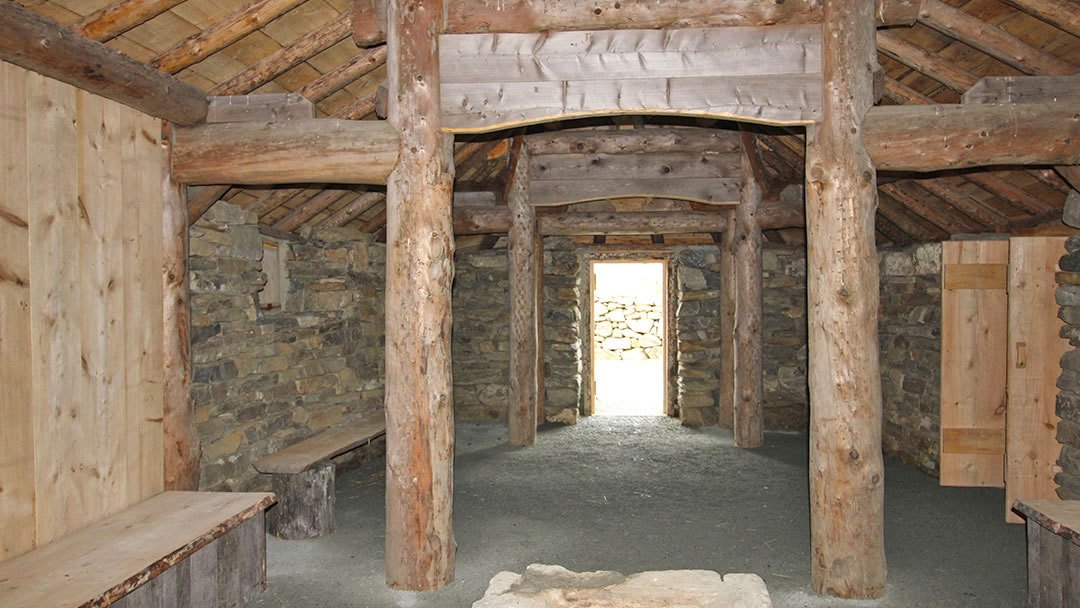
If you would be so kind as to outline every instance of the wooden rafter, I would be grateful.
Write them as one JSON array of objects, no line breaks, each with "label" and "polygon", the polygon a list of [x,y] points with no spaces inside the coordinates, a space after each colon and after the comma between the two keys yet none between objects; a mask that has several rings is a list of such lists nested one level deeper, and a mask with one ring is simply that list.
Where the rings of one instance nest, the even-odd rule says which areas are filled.
[{"label": "wooden rafter", "polygon": [[918,180],[919,186],[979,223],[996,231],[1005,231],[1009,221],[1007,217],[994,209],[963,193],[950,184],[937,179]]},{"label": "wooden rafter", "polygon": [[894,33],[880,30],[877,34],[878,50],[887,56],[961,93],[974,85],[978,78],[945,59],[911,43]]},{"label": "wooden rafter", "polygon": [[365,75],[385,64],[386,60],[387,50],[385,46],[363,51],[350,59],[300,88],[297,92],[314,102],[320,101]]},{"label": "wooden rafter", "polygon": [[918,21],[954,39],[969,45],[1027,74],[1074,75],[1080,70],[1077,66],[1065,60],[1045,52],[1024,42],[1000,28],[937,0],[922,0]]},{"label": "wooden rafter", "polygon": [[920,193],[920,189],[909,181],[904,180],[894,183],[879,185],[879,190],[887,194],[899,203],[949,234],[979,231],[983,226],[974,222],[946,212],[947,206],[939,206],[928,200]]},{"label": "wooden rafter", "polygon": [[261,59],[229,79],[210,89],[210,93],[216,95],[235,95],[249,93],[293,67],[346,38],[350,30],[350,22],[348,13],[343,13],[322,26]]},{"label": "wooden rafter", "polygon": [[316,229],[331,228],[345,226],[365,213],[379,203],[385,201],[385,194],[378,192],[368,192],[362,194],[334,213],[316,226]]},{"label": "wooden rafter", "polygon": [[14,2],[0,2],[0,59],[64,82],[118,102],[150,115],[181,125],[196,124],[205,118],[208,105],[204,91],[151,68],[103,44],[73,33],[52,20],[38,15]]},{"label": "wooden rafter", "polygon": [[71,26],[71,30],[92,40],[104,42],[156,17],[186,0],[120,0],[88,15],[75,24]]},{"label": "wooden rafter", "polygon": [[150,66],[167,73],[173,74],[206,58],[308,0],[263,0],[248,6],[227,18],[180,42],[151,61]]},{"label": "wooden rafter", "polygon": [[1011,205],[1026,212],[1037,216],[1055,212],[1056,208],[1037,197],[1032,195],[1012,182],[992,173],[978,172],[966,175],[967,179],[987,191],[1001,198]]},{"label": "wooden rafter", "polygon": [[296,207],[282,218],[272,224],[272,228],[288,232],[295,229],[352,191],[351,190],[337,189],[326,189]]},{"label": "wooden rafter", "polygon": [[1058,0],[1003,0],[1020,10],[1057,27],[1080,38],[1080,11],[1076,10],[1075,3]]}]

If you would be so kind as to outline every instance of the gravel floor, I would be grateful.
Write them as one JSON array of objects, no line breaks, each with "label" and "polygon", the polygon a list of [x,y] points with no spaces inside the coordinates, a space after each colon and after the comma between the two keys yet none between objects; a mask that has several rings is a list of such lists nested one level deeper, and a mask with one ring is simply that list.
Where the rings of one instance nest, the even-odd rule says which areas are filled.
[{"label": "gravel floor", "polygon": [[695,568],[760,574],[768,585],[776,607],[1017,607],[1026,603],[1024,526],[1004,524],[1004,491],[979,488],[940,488],[936,481],[892,458],[886,461],[886,548],[890,575],[885,598],[873,602],[839,601],[810,593],[806,434],[768,432],[763,449],[735,449],[730,432],[719,429],[689,429],[668,418],[592,417],[573,427],[542,427],[536,446],[524,449],[507,447],[504,425],[494,422],[458,422],[455,474],[455,532],[459,547],[455,582],[442,591],[430,593],[395,592],[386,588],[383,577],[384,510],[383,459],[338,475],[337,532],[325,538],[308,541],[268,540],[268,589],[256,605],[263,607],[468,607],[483,594],[489,579],[500,570],[522,571],[530,562],[559,564],[578,571],[609,569],[626,574],[648,570]]}]

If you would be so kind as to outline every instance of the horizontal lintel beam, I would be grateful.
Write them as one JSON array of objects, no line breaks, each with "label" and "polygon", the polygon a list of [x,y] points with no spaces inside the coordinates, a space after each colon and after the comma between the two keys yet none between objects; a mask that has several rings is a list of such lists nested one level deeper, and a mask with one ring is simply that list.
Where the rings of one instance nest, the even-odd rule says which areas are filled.
[{"label": "horizontal lintel beam", "polygon": [[876,168],[880,170],[925,172],[984,166],[1011,165],[1080,165],[1080,101],[1049,104],[1002,104],[895,106],[875,106],[865,116],[862,127],[863,142]]},{"label": "horizontal lintel beam", "polygon": [[285,121],[222,123],[175,129],[173,135],[172,172],[176,182],[188,184],[230,184],[263,185],[298,183],[383,184],[398,161],[399,137],[392,127],[383,121],[356,121],[336,119],[294,119]]}]

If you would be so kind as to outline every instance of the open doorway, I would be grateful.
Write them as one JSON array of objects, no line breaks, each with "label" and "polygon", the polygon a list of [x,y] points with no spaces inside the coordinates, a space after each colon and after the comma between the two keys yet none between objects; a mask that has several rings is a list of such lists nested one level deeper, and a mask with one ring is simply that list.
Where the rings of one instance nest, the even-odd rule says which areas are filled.
[{"label": "open doorway", "polygon": [[592,407],[592,415],[633,416],[665,416],[666,390],[667,282],[665,261],[593,261],[590,265],[591,287]]}]

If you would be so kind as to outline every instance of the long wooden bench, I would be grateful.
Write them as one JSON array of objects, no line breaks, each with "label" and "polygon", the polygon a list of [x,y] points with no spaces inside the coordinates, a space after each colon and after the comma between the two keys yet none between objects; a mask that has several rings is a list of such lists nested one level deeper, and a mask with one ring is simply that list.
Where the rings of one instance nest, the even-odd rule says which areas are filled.
[{"label": "long wooden bench", "polygon": [[269,455],[253,463],[253,467],[261,473],[271,475],[273,492],[277,495],[278,504],[267,513],[267,531],[282,539],[299,539],[314,538],[332,533],[334,529],[335,477],[335,465],[330,459],[367,444],[385,432],[384,410],[378,410],[363,417],[324,431]]},{"label": "long wooden bench", "polygon": [[1034,499],[1020,499],[1015,502],[1013,510],[1027,518],[1028,606],[1034,608],[1067,608],[1080,606],[1080,501],[1065,501]]},{"label": "long wooden bench", "polygon": [[215,608],[243,606],[265,588],[265,540],[263,510],[275,500],[270,493],[164,492],[67,536],[0,564],[0,606],[7,608],[82,608],[112,606],[127,608]]}]

